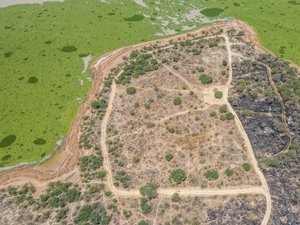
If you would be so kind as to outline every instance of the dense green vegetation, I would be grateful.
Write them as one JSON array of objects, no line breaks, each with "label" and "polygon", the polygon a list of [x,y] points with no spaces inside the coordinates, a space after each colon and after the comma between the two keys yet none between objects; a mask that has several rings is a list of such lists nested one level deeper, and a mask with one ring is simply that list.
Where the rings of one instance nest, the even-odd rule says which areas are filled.
[{"label": "dense green vegetation", "polygon": [[[158,38],[153,34],[162,33],[163,20],[157,18],[162,17],[165,21],[170,16],[177,16],[182,23],[178,24],[170,22],[167,28],[179,32],[184,26],[192,28],[201,26],[203,20],[197,19],[190,21],[186,19],[192,9],[197,8],[212,19],[233,16],[247,22],[254,27],[258,34],[259,38],[265,46],[279,56],[289,59],[300,65],[299,51],[300,47],[300,40],[299,24],[300,16],[299,12],[300,6],[299,1],[287,1],[275,0],[271,2],[258,0],[239,2],[235,0],[191,0],[183,4],[178,0],[161,2],[157,4],[153,2],[146,2],[148,8],[143,8],[131,1],[124,0],[125,4],[118,2],[113,2],[109,4],[94,0],[89,0],[85,2],[78,0],[66,0],[62,3],[47,3],[43,5],[19,5],[0,9],[0,68],[1,72],[0,81],[0,109],[0,166],[7,166],[22,162],[39,160],[55,149],[56,143],[66,134],[82,100],[86,94],[90,84],[89,73],[82,74],[82,57],[92,54],[94,59],[100,54],[119,47],[143,41]],[[244,91],[242,82],[239,90]],[[34,141],[38,139],[45,141],[39,142]]]}]

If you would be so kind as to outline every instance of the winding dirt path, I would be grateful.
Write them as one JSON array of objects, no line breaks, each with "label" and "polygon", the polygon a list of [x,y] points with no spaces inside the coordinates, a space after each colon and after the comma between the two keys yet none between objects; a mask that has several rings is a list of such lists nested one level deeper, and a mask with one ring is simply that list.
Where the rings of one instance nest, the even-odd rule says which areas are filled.
[{"label": "winding dirt path", "polygon": [[262,183],[262,186],[264,190],[264,194],[266,198],[266,210],[265,215],[261,224],[263,225],[267,225],[270,218],[272,206],[271,197],[268,185],[266,180],[263,174],[258,167],[258,164],[252,147],[251,143],[243,126],[239,118],[235,112],[231,105],[228,101],[228,96],[230,85],[232,81],[232,75],[233,77],[232,68],[232,54],[231,47],[228,36],[226,35],[222,35],[225,40],[228,53],[229,78],[227,84],[228,89],[225,93],[227,103],[228,107],[234,116],[239,130],[246,143],[246,146],[249,154],[251,158],[252,164],[256,172],[259,176]]}]

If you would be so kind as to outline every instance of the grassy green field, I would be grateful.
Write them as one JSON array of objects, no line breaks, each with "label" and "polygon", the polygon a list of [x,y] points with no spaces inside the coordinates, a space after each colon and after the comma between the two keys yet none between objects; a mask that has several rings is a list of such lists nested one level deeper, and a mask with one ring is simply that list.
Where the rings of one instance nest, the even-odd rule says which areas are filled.
[{"label": "grassy green field", "polygon": [[[0,110],[0,167],[39,160],[54,150],[57,142],[65,136],[77,111],[91,84],[90,73],[82,73],[83,67],[82,56],[93,55],[94,59],[98,56],[108,51],[119,47],[157,38],[196,28],[206,23],[233,16],[245,21],[254,26],[262,43],[275,53],[300,65],[300,25],[296,22],[300,20],[300,1],[268,0],[237,1],[225,0],[221,1],[213,0],[193,0],[187,1],[177,0],[163,1],[159,4],[154,1],[145,1],[147,8],[141,6],[130,0],[110,1],[111,3],[102,3],[98,0],[67,0],[62,3],[49,3],[42,5],[19,5],[0,9]],[[205,17],[199,12],[205,8],[217,8],[217,10],[205,10],[203,14],[216,17]]]}]

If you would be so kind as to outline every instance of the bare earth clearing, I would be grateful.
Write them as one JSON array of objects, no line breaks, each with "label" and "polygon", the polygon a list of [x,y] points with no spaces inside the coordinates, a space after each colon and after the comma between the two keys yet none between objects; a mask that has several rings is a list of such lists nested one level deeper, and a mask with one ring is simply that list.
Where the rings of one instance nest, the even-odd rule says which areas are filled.
[{"label": "bare earth clearing", "polygon": [[[0,187],[5,188],[12,185],[22,185],[31,182],[37,189],[36,197],[43,192],[49,182],[60,181],[77,183],[83,190],[87,190],[86,184],[104,184],[107,192],[111,192],[119,209],[129,209],[134,213],[127,221],[112,216],[112,224],[133,224],[142,219],[153,224],[164,224],[176,215],[176,210],[190,219],[203,214],[203,223],[229,224],[233,221],[218,221],[222,216],[222,210],[235,201],[247,207],[245,213],[239,208],[241,214],[254,215],[252,220],[267,225],[271,212],[271,199],[268,185],[258,166],[250,141],[239,118],[228,101],[229,92],[233,74],[232,64],[233,60],[232,44],[227,32],[233,28],[244,33],[243,38],[247,41],[255,41],[254,33],[249,27],[239,21],[235,21],[220,24],[179,36],[120,49],[106,55],[93,65],[94,82],[87,99],[82,106],[66,140],[64,149],[45,165],[18,169],[0,174]],[[90,156],[99,151],[103,162],[103,169],[106,173],[104,181],[100,183],[82,172],[82,167],[77,166],[80,156]],[[153,209],[148,216],[140,212],[136,199],[141,197],[139,188],[148,183],[156,183],[158,196],[150,201]],[[144,74],[128,78],[124,73],[133,68],[129,67],[140,60],[156,68],[150,69]],[[174,206],[171,199],[176,192],[182,197],[181,206]],[[91,104],[100,98],[100,103],[91,109]],[[109,201],[108,195],[101,200],[107,205]],[[76,211],[76,207],[73,203],[70,215]],[[106,79],[114,73],[111,84]],[[139,50],[138,55],[132,56],[133,50]],[[237,219],[237,224],[245,221]],[[181,172],[172,174],[180,168]],[[217,98],[217,92],[223,94]],[[105,110],[99,110],[105,104]],[[99,96],[100,89],[104,94]],[[264,214],[258,215],[257,210]],[[81,198],[81,205],[85,201]]]}]

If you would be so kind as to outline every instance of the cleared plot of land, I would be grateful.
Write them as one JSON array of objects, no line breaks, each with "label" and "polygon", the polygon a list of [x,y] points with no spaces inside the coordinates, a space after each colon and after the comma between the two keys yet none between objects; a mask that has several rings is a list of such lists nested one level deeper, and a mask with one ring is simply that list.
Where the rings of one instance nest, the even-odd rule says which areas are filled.
[{"label": "cleared plot of land", "polygon": [[[147,60],[157,63],[158,69],[144,74],[121,84],[117,84],[114,96],[112,110],[110,114],[107,130],[107,144],[116,185],[128,188],[137,188],[148,182],[154,182],[163,187],[178,185],[182,186],[221,187],[259,185],[260,181],[252,168],[244,140],[237,129],[233,116],[226,107],[227,99],[215,97],[217,91],[226,94],[226,87],[228,76],[227,64],[228,60],[228,55],[223,38],[210,38],[202,40],[180,42],[170,48],[160,49],[149,55]],[[139,62],[140,58],[145,56],[139,52],[135,62]],[[208,82],[201,80],[203,76],[208,78]],[[122,72],[117,81],[123,80]],[[249,164],[249,168],[245,168]]]}]

